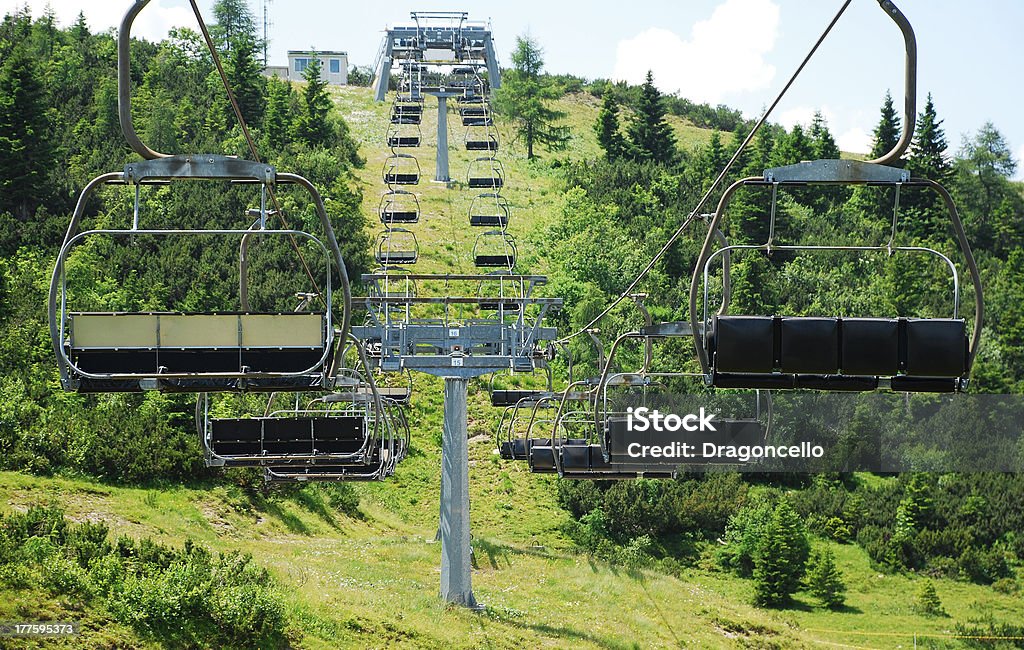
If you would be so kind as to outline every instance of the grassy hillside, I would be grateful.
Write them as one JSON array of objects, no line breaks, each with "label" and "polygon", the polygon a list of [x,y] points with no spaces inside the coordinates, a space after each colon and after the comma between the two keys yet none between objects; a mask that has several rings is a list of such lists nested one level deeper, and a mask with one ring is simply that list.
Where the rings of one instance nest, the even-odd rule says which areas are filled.
[{"label": "grassy hillside", "polygon": [[[33,478],[11,473],[0,474],[0,502],[5,510],[23,510],[30,504],[60,504],[74,521],[104,520],[115,535],[147,536],[179,546],[188,537],[218,551],[240,550],[252,553],[284,587],[294,646],[305,648],[358,647],[436,647],[459,648],[575,647],[588,648],[671,647],[909,647],[914,632],[922,636],[921,647],[945,647],[929,635],[949,635],[953,622],[991,617],[1000,622],[1020,619],[1020,600],[985,587],[937,580],[938,593],[950,618],[922,617],[912,610],[917,577],[878,574],[858,546],[832,545],[849,587],[847,607],[834,613],[817,609],[806,594],[799,594],[795,607],[781,612],[750,607],[751,583],[699,568],[684,569],[678,577],[613,566],[565,551],[566,541],[556,530],[560,517],[551,497],[551,480],[530,476],[506,464],[492,463],[486,443],[474,443],[472,483],[475,557],[474,590],[487,610],[479,614],[443,605],[436,597],[440,548],[434,541],[438,452],[418,435],[419,454],[401,467],[393,482],[360,486],[362,519],[355,519],[330,510],[312,489],[290,498],[251,499],[225,486],[160,489],[117,488],[79,480]],[[0,604],[0,619],[82,619],[75,605],[56,595],[6,590]],[[128,631],[93,611],[84,618],[96,628],[69,647],[108,647],[105,640],[118,639],[126,646],[144,645]]]},{"label": "grassy hillside", "polygon": [[[421,129],[424,142],[421,147],[400,150],[416,156],[421,167],[421,183],[409,189],[417,192],[422,208],[421,222],[410,227],[419,239],[421,256],[415,271],[429,273],[473,273],[472,246],[478,233],[468,227],[469,204],[479,191],[470,189],[465,185],[470,163],[479,153],[465,151],[462,145],[466,130],[453,112],[449,115],[450,175],[453,181],[451,189],[430,180],[434,177],[437,136],[436,100],[427,100]],[[601,105],[592,95],[581,93],[567,96],[556,102],[554,107],[568,114],[564,124],[570,127],[571,138],[565,151],[542,155],[540,160],[528,161],[524,147],[505,123],[498,122],[501,146],[497,156],[504,166],[507,182],[501,193],[510,201],[513,210],[509,231],[519,242],[552,220],[561,207],[557,177],[551,168],[551,161],[558,159],[595,159],[601,154],[592,129]],[[363,211],[371,219],[371,230],[375,235],[382,228],[377,216],[380,199],[386,189],[381,176],[384,160],[392,152],[384,145],[391,100],[379,103],[373,101],[371,92],[367,88],[344,87],[333,90],[340,112],[344,115],[367,163],[357,173],[364,196]],[[668,116],[681,146],[690,148],[709,141],[712,131],[695,127],[674,116]],[[546,273],[545,260],[531,257],[529,249],[519,251],[529,264],[528,273]]]}]

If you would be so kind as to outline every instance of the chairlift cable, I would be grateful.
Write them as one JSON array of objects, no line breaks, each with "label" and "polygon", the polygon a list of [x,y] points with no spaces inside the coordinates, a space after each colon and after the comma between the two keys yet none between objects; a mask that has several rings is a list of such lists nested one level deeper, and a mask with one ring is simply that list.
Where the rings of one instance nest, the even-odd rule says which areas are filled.
[{"label": "chairlift cable", "polygon": [[853,0],[846,0],[809,51],[772,103],[762,115],[693,210],[641,272],[618,297],[586,325],[574,333],[555,342],[559,344],[568,342],[592,328],[615,307],[631,295],[639,284],[698,216],[706,203],[721,184],[734,164],[780,102]]},{"label": "chairlift cable", "polygon": [[[239,123],[251,155],[256,162],[262,162],[250,130],[241,110],[226,74],[219,53],[216,48],[196,0],[189,0],[196,18],[235,115]],[[331,309],[324,299],[320,288],[294,236],[289,234],[289,239],[319,299],[326,309]],[[273,188],[268,186],[268,194],[279,217],[285,229],[290,231],[291,227],[280,206]],[[340,269],[343,278],[346,274],[346,269]],[[347,286],[347,282],[343,282],[343,288]],[[347,327],[343,327],[343,331],[347,331]],[[346,313],[345,320],[349,318]]]}]

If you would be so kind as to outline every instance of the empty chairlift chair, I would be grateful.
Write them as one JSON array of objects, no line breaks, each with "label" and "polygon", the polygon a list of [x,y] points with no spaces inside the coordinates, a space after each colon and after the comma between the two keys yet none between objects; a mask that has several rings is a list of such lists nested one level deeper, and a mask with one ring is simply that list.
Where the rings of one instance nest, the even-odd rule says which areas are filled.
[{"label": "empty chairlift chair", "polygon": [[510,270],[516,265],[517,251],[514,239],[508,234],[501,230],[490,230],[479,235],[474,245],[473,253],[475,265],[481,268],[502,268]]},{"label": "empty chairlift chair", "polygon": [[[709,235],[701,251],[691,283],[690,308],[698,355],[708,383],[723,388],[810,389],[848,391],[869,391],[881,388],[910,392],[952,392],[964,389],[979,341],[982,322],[982,292],[979,273],[954,204],[948,192],[934,181],[910,178],[904,170],[864,162],[821,160],[768,170],[763,177],[742,179],[726,190],[710,227],[719,229],[731,197],[741,188],[768,188],[772,194],[770,221],[774,232],[778,187],[801,187],[820,184],[868,184],[895,188],[896,204],[892,226],[893,238],[897,230],[899,191],[912,187],[936,192],[944,202],[956,240],[974,286],[974,333],[968,336],[966,319],[959,317],[960,276],[951,258],[937,250],[916,246],[895,246],[893,240],[882,246],[785,246],[772,243],[724,246],[713,251],[714,239]],[[708,267],[724,252],[771,250],[868,252],[930,256],[949,269],[952,282],[951,318],[917,318],[899,317],[849,318],[830,315],[795,316],[727,314],[727,301],[718,314],[707,315]],[[704,287],[704,312],[699,311],[698,296]]]},{"label": "empty chairlift chair", "polygon": [[392,149],[405,148],[415,148],[420,146],[422,141],[422,136],[419,125],[411,125],[393,124],[389,123],[387,134],[387,146]]},{"label": "empty chairlift chair", "polygon": [[391,227],[382,232],[378,239],[375,256],[378,263],[385,267],[414,264],[418,259],[418,242],[414,233],[406,229]]},{"label": "empty chairlift chair", "polygon": [[494,127],[493,116],[489,105],[486,101],[476,105],[466,105],[459,108],[463,126],[468,127]]},{"label": "empty chairlift chair", "polygon": [[[269,467],[282,474],[303,474],[313,467],[321,474],[327,468],[348,480],[356,478],[382,478],[406,452],[408,436],[394,420],[396,404],[385,398],[370,376],[350,369],[338,369],[334,378],[337,392],[314,398],[303,404],[297,396],[292,408],[272,410],[275,394],[270,397],[263,417],[212,418],[209,397],[204,395],[197,406],[197,420],[200,424],[200,437],[208,466]],[[365,349],[359,344],[359,358],[363,368],[368,368]]]},{"label": "empty chairlift chair", "polygon": [[499,148],[499,142],[497,136],[492,129],[487,127],[472,126],[467,128],[465,139],[465,149],[468,151],[475,151],[496,152]]},{"label": "empty chairlift chair", "polygon": [[503,166],[500,161],[492,157],[481,157],[473,161],[470,165],[468,173],[468,187],[475,189],[490,189],[496,191],[503,187],[505,178]]},{"label": "empty chairlift chair", "polygon": [[418,199],[414,193],[402,190],[390,190],[382,196],[379,206],[379,215],[381,222],[388,226],[396,224],[413,224],[419,222],[420,212],[420,207]]},{"label": "empty chairlift chair", "polygon": [[417,125],[421,124],[423,107],[419,104],[395,104],[392,110],[391,119],[391,123],[397,125]]},{"label": "empty chairlift chair", "polygon": [[507,228],[510,217],[510,207],[507,199],[496,193],[485,193],[474,197],[470,207],[470,225],[476,227],[484,227],[503,230]]},{"label": "empty chairlift chair", "polygon": [[392,154],[386,158],[383,166],[382,175],[384,181],[388,186],[399,185],[414,185],[419,183],[420,175],[420,167],[417,159],[413,156],[409,154]]},{"label": "empty chairlift chair", "polygon": [[[113,312],[75,311],[76,297],[69,289],[64,264],[70,253],[87,239],[101,237],[127,242],[145,236],[158,244],[176,238],[212,236],[244,239],[255,232],[264,237],[292,237],[309,243],[323,256],[324,277],[320,280],[326,304],[332,304],[331,267],[343,264],[320,198],[309,181],[289,174],[279,174],[267,165],[205,154],[201,157],[175,156],[129,163],[123,173],[106,174],[93,180],[81,195],[52,275],[49,303],[50,330],[64,389],[82,392],[135,392],[154,389],[167,392],[270,391],[297,391],[315,389],[325,384],[333,353],[335,334],[331,312],[298,312],[210,311],[185,313],[178,311]],[[327,235],[328,245],[307,232],[266,229],[266,211],[254,230],[245,228],[208,230],[146,228],[140,223],[138,194],[145,185],[215,180],[260,184],[298,184],[310,193]],[[133,184],[137,188],[135,216],[131,228],[111,228],[79,232],[79,224],[93,191],[106,184]]]}]

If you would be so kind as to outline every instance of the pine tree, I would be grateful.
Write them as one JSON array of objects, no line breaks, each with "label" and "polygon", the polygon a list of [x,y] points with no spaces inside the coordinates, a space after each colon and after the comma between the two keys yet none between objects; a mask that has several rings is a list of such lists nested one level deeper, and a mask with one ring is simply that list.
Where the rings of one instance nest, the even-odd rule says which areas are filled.
[{"label": "pine tree", "polygon": [[51,122],[45,90],[36,72],[36,65],[23,44],[15,47],[0,68],[0,170],[0,211],[9,211],[22,220],[26,220],[33,214],[35,207],[47,197],[47,178],[56,164],[51,139]]},{"label": "pine tree", "polygon": [[[952,166],[946,154],[948,146],[942,126],[942,120],[938,120],[931,93],[929,92],[924,110],[919,114],[916,125],[915,134],[906,166],[912,177],[930,179],[942,184],[947,183],[952,174]],[[941,236],[948,231],[948,218],[946,207],[939,196],[930,190],[921,190],[907,193],[901,204],[905,209],[902,222],[906,231],[916,236]]]},{"label": "pine tree", "polygon": [[809,160],[815,156],[811,140],[807,136],[801,124],[795,124],[791,132],[777,142],[773,151],[772,166],[784,166],[798,163],[805,160]]},{"label": "pine tree", "polygon": [[916,596],[915,603],[915,608],[922,614],[930,616],[947,616],[932,580],[925,580],[921,585]]},{"label": "pine tree", "polygon": [[292,107],[296,99],[294,90],[290,83],[275,76],[267,81],[267,104],[264,117],[263,130],[264,138],[271,149],[281,151],[291,140],[291,135],[294,124],[294,115]]},{"label": "pine tree", "polygon": [[[826,120],[820,111],[815,111],[808,134],[813,158],[818,160],[827,159],[835,160],[840,158],[841,154],[840,150],[828,127]],[[812,206],[819,212],[823,212],[846,201],[850,194],[849,188],[836,185],[831,187],[817,188],[807,195]]]},{"label": "pine tree", "polygon": [[330,112],[333,104],[326,90],[327,83],[321,78],[321,68],[319,58],[315,55],[309,59],[309,63],[304,72],[304,78],[307,84],[303,97],[302,110],[296,124],[296,137],[311,147],[319,146],[328,147],[334,146],[337,134],[329,120]]},{"label": "pine tree", "polygon": [[809,542],[798,514],[783,500],[776,507],[757,549],[754,559],[755,602],[757,605],[774,607],[786,604],[799,587],[809,554]]},{"label": "pine tree", "polygon": [[812,595],[820,601],[823,606],[832,609],[842,606],[845,601],[845,585],[842,579],[842,575],[835,563],[834,555],[829,548],[823,552],[815,555],[809,563],[807,575],[807,584]]},{"label": "pine tree", "polygon": [[601,109],[594,127],[599,144],[604,151],[607,160],[613,161],[625,156],[627,147],[625,139],[620,130],[619,115],[619,107],[612,92],[606,92],[604,96]]},{"label": "pine tree", "polygon": [[497,98],[497,108],[515,123],[518,135],[526,144],[528,159],[535,159],[535,145],[543,146],[548,151],[563,150],[568,141],[568,128],[554,124],[567,115],[549,107],[547,103],[557,97],[557,92],[541,78],[543,67],[543,50],[533,38],[519,36],[516,40],[516,47],[512,55],[513,68],[504,75],[502,86]]},{"label": "pine tree", "polygon": [[[873,133],[873,144],[868,156],[871,160],[887,154],[898,142],[901,134],[901,120],[895,108],[891,94],[886,90],[880,114],[880,119]],[[857,187],[854,193],[854,205],[861,210],[871,219],[892,219],[895,195],[892,188],[879,188]],[[901,159],[889,164],[896,167],[903,167],[905,162]]]},{"label": "pine tree", "polygon": [[[262,122],[266,105],[265,95],[266,89],[266,81],[261,72],[261,67],[257,59],[258,53],[256,41],[251,34],[241,33],[236,36],[227,63],[225,71],[237,102],[244,118],[250,127],[258,127]],[[232,124],[235,120],[233,109],[228,108],[231,112],[228,123]]]},{"label": "pine tree", "polygon": [[811,141],[811,149],[815,159],[838,159],[840,156],[840,150],[828,128],[825,118],[820,111],[815,111],[808,134]]},{"label": "pine tree", "polygon": [[652,71],[648,71],[645,82],[641,87],[638,103],[635,108],[636,114],[628,129],[628,135],[636,158],[643,161],[651,161],[663,164],[672,164],[676,159],[678,154],[674,135],[670,126],[665,120],[666,111],[662,101],[662,94],[654,84]]},{"label": "pine tree", "polygon": [[[254,37],[257,32],[255,20],[246,0],[217,0],[213,7],[213,11],[216,23],[210,29],[219,50],[228,52],[234,49],[238,43],[238,38],[248,35]],[[257,42],[257,48],[262,50],[262,42]]]},{"label": "pine tree", "polygon": [[[891,94],[886,91],[881,112],[880,120],[874,131],[873,145],[869,155],[871,159],[879,158],[889,152],[897,143],[901,134],[901,121],[895,109]],[[901,161],[894,164],[898,166],[903,166]]]}]

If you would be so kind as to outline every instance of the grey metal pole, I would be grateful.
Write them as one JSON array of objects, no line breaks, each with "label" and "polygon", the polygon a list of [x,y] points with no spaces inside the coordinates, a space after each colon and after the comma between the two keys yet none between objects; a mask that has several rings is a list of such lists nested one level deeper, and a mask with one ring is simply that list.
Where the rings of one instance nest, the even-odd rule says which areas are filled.
[{"label": "grey metal pole", "polygon": [[440,595],[445,601],[473,608],[478,607],[471,586],[470,514],[469,507],[467,420],[467,396],[468,378],[445,377],[444,398],[444,423],[442,445],[442,468],[440,501],[441,575]]},{"label": "grey metal pole", "polygon": [[447,96],[442,95],[438,95],[438,120],[437,118],[438,130],[436,160],[436,172],[435,181],[440,182],[449,183],[451,179],[449,173],[448,144],[447,109]]}]

